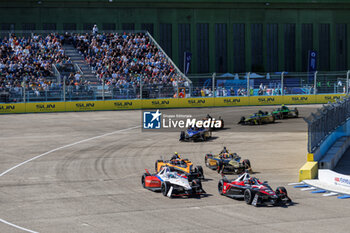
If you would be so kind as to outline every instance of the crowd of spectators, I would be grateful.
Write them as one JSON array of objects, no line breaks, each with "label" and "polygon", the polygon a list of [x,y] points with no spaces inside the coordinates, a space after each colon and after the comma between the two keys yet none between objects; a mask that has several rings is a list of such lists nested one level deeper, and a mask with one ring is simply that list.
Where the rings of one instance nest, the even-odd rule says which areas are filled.
[{"label": "crowd of spectators", "polygon": [[63,83],[54,82],[53,63],[61,73],[68,73],[65,80],[67,89],[91,91],[90,82],[82,80],[79,73],[75,72],[73,64],[70,58],[66,56],[62,44],[71,42],[83,56],[100,82],[104,82],[106,88],[110,90],[117,96],[126,94],[135,98],[140,96],[140,85],[144,86],[144,91],[149,90],[149,97],[171,97],[176,91],[178,86],[183,86],[188,83],[176,71],[170,60],[166,56],[150,39],[145,33],[119,33],[98,34],[96,29],[93,34],[50,34],[46,36],[40,35],[35,35],[28,37],[19,37],[13,34],[8,38],[0,38],[0,92],[6,91],[18,96],[22,95],[23,87],[35,96],[41,96],[43,92],[62,89]]},{"label": "crowd of spectators", "polygon": [[[241,87],[237,89],[226,87],[228,88],[223,87],[219,87],[215,89],[215,96],[218,97],[240,96],[246,96],[247,94],[247,93],[246,89]],[[210,87],[204,87],[200,88],[198,87],[193,89],[192,96],[197,97],[213,97],[214,95],[214,93]]]},{"label": "crowd of spectators", "polygon": [[78,34],[73,36],[73,44],[80,52],[84,56],[85,60],[90,66],[100,81],[104,81],[108,88],[113,89],[123,89],[134,90],[139,89],[140,84],[151,89],[166,87],[169,92],[169,86],[173,88],[172,92],[175,92],[177,85],[184,85],[185,80],[176,72],[172,64],[150,39],[145,33],[108,33],[98,34],[94,33],[92,34]]},{"label": "crowd of spectators", "polygon": [[20,94],[23,86],[37,95],[40,95],[40,92],[47,90],[50,88],[56,88],[57,84],[52,81],[49,77],[54,76],[52,65],[54,63],[61,63],[69,62],[69,58],[65,56],[63,48],[62,48],[60,36],[56,34],[50,34],[46,36],[36,35],[29,37],[17,37],[16,35],[12,35],[8,38],[0,38],[0,91],[9,91]]}]

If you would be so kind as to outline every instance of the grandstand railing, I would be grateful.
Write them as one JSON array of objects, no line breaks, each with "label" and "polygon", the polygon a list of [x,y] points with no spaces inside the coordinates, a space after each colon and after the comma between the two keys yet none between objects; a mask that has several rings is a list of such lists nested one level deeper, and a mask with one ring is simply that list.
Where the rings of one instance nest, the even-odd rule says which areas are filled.
[{"label": "grandstand railing", "polygon": [[56,65],[57,64],[53,64],[52,66],[54,74],[56,78],[58,83],[61,83],[61,77],[60,73],[57,68]]},{"label": "grandstand railing", "polygon": [[310,117],[304,118],[308,125],[308,153],[314,153],[317,149],[327,137],[329,135],[333,132],[340,126],[344,124],[350,116],[350,97],[348,96],[335,102],[325,105],[320,109],[318,109],[316,113],[311,113]]},{"label": "grandstand railing", "polygon": [[[6,89],[0,91],[4,97],[0,98],[0,102],[16,102],[47,101],[92,100],[117,99],[139,99],[162,98],[174,98],[178,96],[181,91],[184,94],[179,97],[202,97],[200,98],[211,97],[248,96],[272,96],[295,95],[337,94],[349,94],[349,71],[341,71],[337,72],[316,72],[312,74],[308,73],[288,73],[284,72],[271,74],[261,74],[249,73],[235,74],[231,77],[226,74],[212,74],[188,75],[192,82],[185,82],[179,86],[173,83],[163,84],[148,84],[142,83],[135,85],[128,84],[123,86],[99,85],[88,85],[83,83],[76,86],[66,86],[63,80],[52,85],[45,90],[33,90],[33,87],[24,86],[20,92],[19,87]],[[141,80],[145,78],[141,77]],[[64,98],[65,94],[67,98]]]},{"label": "grandstand railing", "polygon": [[209,96],[213,97],[228,96],[255,96],[294,95],[327,94],[344,93],[349,93],[349,71],[325,72],[317,71],[315,72],[296,73],[286,72],[264,73],[254,73],[250,72],[246,73],[232,74],[228,73],[224,74],[219,74],[215,73],[211,74],[189,75],[189,77],[192,81],[192,96]]},{"label": "grandstand railing", "polygon": [[[184,85],[180,84],[179,79],[178,81],[178,76],[175,77],[177,77],[176,84],[176,90],[174,94],[170,94],[169,98],[170,97],[174,97],[172,96],[176,95],[176,97],[180,96],[180,92],[181,88],[188,88],[188,92],[190,92],[192,91],[191,87],[192,85],[192,81],[187,77],[183,74],[183,73],[176,65],[172,60],[165,52],[152,36],[148,31],[146,33],[147,35],[157,47],[165,56],[171,63],[175,70],[178,75],[184,80],[186,80],[184,83]],[[144,95],[141,95],[141,99],[142,97]],[[166,94],[165,97],[168,97]]]}]

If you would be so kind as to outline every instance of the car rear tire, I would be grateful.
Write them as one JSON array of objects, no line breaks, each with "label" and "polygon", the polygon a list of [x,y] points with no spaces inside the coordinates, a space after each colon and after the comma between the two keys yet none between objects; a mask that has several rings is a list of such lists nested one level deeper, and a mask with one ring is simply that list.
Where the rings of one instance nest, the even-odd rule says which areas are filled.
[{"label": "car rear tire", "polygon": [[183,131],[181,131],[180,135],[180,139],[178,140],[183,141],[185,140],[185,132]]},{"label": "car rear tire", "polygon": [[241,117],[241,118],[238,124],[245,124],[245,117]]},{"label": "car rear tire", "polygon": [[219,160],[217,163],[217,172],[220,173],[223,168],[223,162]]},{"label": "car rear tire", "polygon": [[144,189],[145,187],[145,178],[149,175],[145,173],[144,173],[141,178],[141,183],[143,187]]},{"label": "car rear tire", "polygon": [[262,124],[262,119],[259,117],[257,120],[257,124],[260,125]]},{"label": "car rear tire", "polygon": [[202,188],[202,184],[200,180],[201,179],[194,179],[192,182],[192,186],[194,186],[199,185],[197,186],[201,189]]},{"label": "car rear tire", "polygon": [[242,161],[242,163],[245,167],[247,169],[251,168],[251,164],[249,160],[247,159],[246,159]]},{"label": "car rear tire", "polygon": [[168,192],[170,188],[168,184],[165,182],[164,181],[161,185],[161,191],[163,195],[163,196],[167,196]]},{"label": "car rear tire", "polygon": [[196,166],[195,169],[196,172],[198,173],[200,177],[204,178],[204,174],[202,166]]},{"label": "car rear tire", "polygon": [[212,158],[212,155],[210,154],[206,154],[205,159],[205,164],[208,168],[210,166],[209,159],[210,158]]},{"label": "car rear tire", "polygon": [[244,198],[245,202],[249,205],[251,204],[253,200],[253,196],[251,191],[250,189],[246,189],[244,192]]},{"label": "car rear tire", "polygon": [[281,186],[279,187],[277,187],[275,192],[277,193],[275,194],[283,194],[287,196],[287,191],[285,187]]},{"label": "car rear tire", "polygon": [[223,195],[223,191],[224,183],[222,179],[221,179],[218,184],[218,191],[220,195]]}]

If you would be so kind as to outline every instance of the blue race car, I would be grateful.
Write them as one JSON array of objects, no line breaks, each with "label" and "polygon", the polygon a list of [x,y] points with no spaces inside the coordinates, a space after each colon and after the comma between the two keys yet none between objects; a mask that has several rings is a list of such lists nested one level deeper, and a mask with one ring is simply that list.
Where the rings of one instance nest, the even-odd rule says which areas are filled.
[{"label": "blue race car", "polygon": [[196,128],[189,128],[185,131],[181,131],[180,136],[180,141],[205,141],[209,138],[211,138],[212,134],[210,130],[203,127],[204,128],[200,128],[194,127]]}]

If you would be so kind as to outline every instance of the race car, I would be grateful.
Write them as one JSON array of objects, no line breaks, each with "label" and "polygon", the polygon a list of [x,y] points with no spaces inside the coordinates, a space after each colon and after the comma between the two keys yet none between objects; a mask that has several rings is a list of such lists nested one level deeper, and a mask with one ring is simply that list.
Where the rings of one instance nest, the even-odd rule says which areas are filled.
[{"label": "race car", "polygon": [[163,167],[158,173],[154,174],[149,173],[146,168],[146,173],[142,174],[141,183],[144,188],[154,191],[160,191],[164,196],[168,196],[169,198],[177,196],[199,196],[206,193],[205,192],[202,187],[201,180],[195,180],[189,181],[187,177],[174,171],[171,171],[171,167]]},{"label": "race car", "polygon": [[202,166],[196,166],[194,167],[192,162],[190,160],[186,159],[182,159],[178,154],[176,151],[174,155],[170,160],[157,160],[155,164],[155,171],[158,172],[164,167],[167,166],[172,168],[176,171],[184,174],[188,177],[190,181],[194,179],[204,179],[204,175]]},{"label": "race car", "polygon": [[217,122],[221,122],[219,123],[220,127],[214,127],[216,126],[210,127],[210,131],[211,130],[223,129],[224,127],[224,121],[221,117],[220,115],[218,119],[216,119],[214,118],[208,114],[207,115],[204,119],[203,117],[203,121],[209,120],[209,119],[213,120]]},{"label": "race car", "polygon": [[189,128],[185,131],[181,131],[180,136],[180,141],[205,141],[210,138],[211,138],[212,134],[211,130],[203,127],[201,128],[193,127],[195,128],[190,127],[192,128]]},{"label": "race car", "polygon": [[246,118],[245,117],[241,117],[240,122],[239,120],[238,124],[247,125],[258,125],[270,123],[274,123],[275,121],[275,116],[267,112],[260,111],[256,112],[258,113],[253,114]]},{"label": "race car", "polygon": [[289,109],[287,106],[283,105],[279,108],[275,110],[272,111],[272,115],[277,119],[295,118],[298,118],[299,114],[298,109],[296,108],[294,108],[294,110]]},{"label": "race car", "polygon": [[218,155],[208,154],[205,155],[205,164],[208,168],[219,171],[217,172],[220,173],[229,173],[240,174],[245,171],[248,170],[250,173],[252,170],[250,161],[247,159],[241,161],[241,157],[239,156],[235,153],[228,153],[228,152],[225,147],[223,151],[219,154]]},{"label": "race car", "polygon": [[228,180],[225,176],[220,180],[218,184],[218,192],[222,195],[227,196],[233,198],[243,198],[247,204],[256,206],[261,205],[283,205],[289,203],[291,203],[291,199],[287,196],[287,190],[283,187],[277,187],[274,192],[271,187],[266,182],[262,183],[261,181],[254,177],[250,177],[249,173],[247,172],[237,177],[239,178],[232,180]]}]

